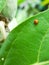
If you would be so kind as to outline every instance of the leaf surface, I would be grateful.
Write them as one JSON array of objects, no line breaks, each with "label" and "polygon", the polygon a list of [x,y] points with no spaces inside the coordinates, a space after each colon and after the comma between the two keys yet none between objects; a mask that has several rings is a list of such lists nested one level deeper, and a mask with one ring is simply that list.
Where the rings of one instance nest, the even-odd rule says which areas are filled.
[{"label": "leaf surface", "polygon": [[24,2],[26,1],[24,0],[18,0],[18,5],[19,5]]},{"label": "leaf surface", "polygon": [[0,13],[2,11],[6,4],[6,0],[0,0]]},{"label": "leaf surface", "polygon": [[[11,32],[5,42],[0,50],[0,65],[49,65],[49,10],[46,11],[35,16],[28,19],[21,24],[12,31]],[[38,20],[38,24],[36,25],[34,24],[34,20],[37,19]]]},{"label": "leaf surface", "polygon": [[3,15],[9,18],[10,19],[11,19],[15,18],[17,10],[17,0],[7,0],[6,2],[6,6],[5,7],[2,11]]}]

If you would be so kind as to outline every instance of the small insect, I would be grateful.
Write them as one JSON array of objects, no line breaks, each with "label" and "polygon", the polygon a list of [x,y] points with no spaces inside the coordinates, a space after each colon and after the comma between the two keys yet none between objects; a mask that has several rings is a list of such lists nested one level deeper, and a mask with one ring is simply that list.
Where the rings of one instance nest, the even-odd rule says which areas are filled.
[{"label": "small insect", "polygon": [[38,24],[38,20],[36,18],[34,21],[35,26],[36,25]]}]

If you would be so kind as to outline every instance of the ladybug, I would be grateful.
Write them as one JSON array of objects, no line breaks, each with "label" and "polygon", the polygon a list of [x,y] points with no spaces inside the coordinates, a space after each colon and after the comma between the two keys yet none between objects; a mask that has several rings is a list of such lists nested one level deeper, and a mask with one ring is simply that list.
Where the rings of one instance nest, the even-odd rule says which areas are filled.
[{"label": "ladybug", "polygon": [[36,18],[34,21],[35,26],[36,25],[38,24],[38,20]]}]

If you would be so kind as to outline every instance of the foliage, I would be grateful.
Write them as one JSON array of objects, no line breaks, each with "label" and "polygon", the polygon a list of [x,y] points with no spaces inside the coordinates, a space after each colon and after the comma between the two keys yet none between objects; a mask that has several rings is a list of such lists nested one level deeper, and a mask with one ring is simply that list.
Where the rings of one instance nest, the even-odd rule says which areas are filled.
[{"label": "foliage", "polygon": [[1,12],[3,8],[4,8],[6,4],[6,0],[0,0],[0,12]]},{"label": "foliage", "polygon": [[3,11],[4,16],[6,16],[10,19],[13,19],[11,18],[15,17],[17,9],[17,0],[7,0],[7,2],[6,6],[3,10],[2,13]]},{"label": "foliage", "polygon": [[[26,2],[26,0],[18,0],[18,5],[17,4],[17,0],[0,0],[0,13],[1,13],[5,16],[9,18],[11,21],[13,18],[17,18],[16,19],[19,25],[14,29],[12,30],[7,38],[3,44],[0,49],[0,65],[49,65],[49,10],[45,11],[46,12],[40,13],[39,12],[40,10],[41,12],[44,8],[43,7],[49,3],[49,0],[42,0],[43,2],[39,4],[40,0],[37,4],[34,4],[38,1],[36,0],[33,1],[29,0],[27,1],[27,5]],[[38,20],[38,23],[36,24],[35,25],[34,20]],[[40,14],[38,14],[34,16],[32,16],[38,12],[39,13]],[[36,10],[36,5],[38,5],[37,9]],[[24,5],[21,4],[25,3],[24,4]],[[17,8],[18,7],[18,10]],[[47,10],[47,7],[46,8]],[[33,17],[30,17],[31,16]],[[31,18],[28,18],[29,17]],[[26,19],[27,18],[29,19]]]},{"label": "foliage", "polygon": [[[48,10],[44,12],[34,16],[28,19],[22,23],[17,27],[13,30],[11,32],[5,42],[2,46],[2,48],[0,50],[0,65],[49,65],[49,16],[48,18],[49,14],[49,10]],[[34,20],[37,19],[38,20],[38,24],[36,25],[34,24]]]},{"label": "foliage", "polygon": [[19,5],[26,0],[18,0],[18,5]]}]

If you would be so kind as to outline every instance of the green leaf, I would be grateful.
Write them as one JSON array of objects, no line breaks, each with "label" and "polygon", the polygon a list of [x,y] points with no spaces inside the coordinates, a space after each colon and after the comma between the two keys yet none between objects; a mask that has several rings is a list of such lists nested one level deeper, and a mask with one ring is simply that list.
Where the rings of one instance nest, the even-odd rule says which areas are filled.
[{"label": "green leaf", "polygon": [[[18,24],[19,24],[25,20],[26,18],[27,20],[27,12],[24,10],[19,10],[17,13],[16,19]],[[20,14],[20,12],[21,12],[21,13]]]},{"label": "green leaf", "polygon": [[[46,11],[35,16],[28,19],[21,24],[12,31],[11,32],[3,45],[0,50],[0,65],[49,65],[49,10]],[[38,24],[36,25],[34,24],[34,20],[37,19],[38,20]]]},{"label": "green leaf", "polygon": [[18,0],[18,5],[19,5],[25,1],[26,0]]},{"label": "green leaf", "polygon": [[17,0],[7,0],[6,6],[5,7],[2,11],[3,15],[9,18],[10,19],[14,18],[16,16],[17,8]]},{"label": "green leaf", "polygon": [[1,12],[3,8],[4,8],[6,4],[6,0],[0,0],[0,12]]}]

